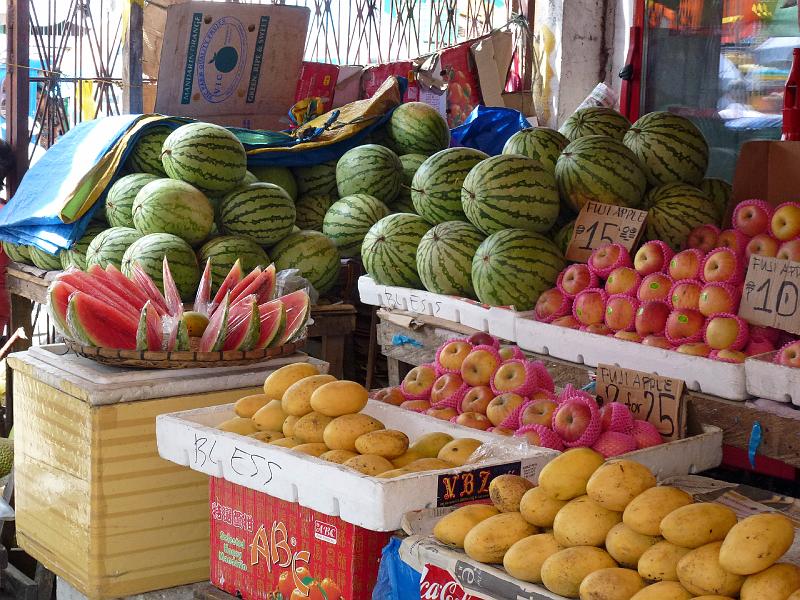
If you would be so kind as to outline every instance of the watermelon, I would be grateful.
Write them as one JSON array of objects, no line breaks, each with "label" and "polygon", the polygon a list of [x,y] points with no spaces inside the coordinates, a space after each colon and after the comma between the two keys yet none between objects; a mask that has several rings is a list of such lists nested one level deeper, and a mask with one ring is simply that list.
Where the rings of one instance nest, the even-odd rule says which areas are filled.
[{"label": "watermelon", "polygon": [[552,227],[559,213],[559,199],[554,176],[538,162],[530,158],[517,155],[497,155],[482,161],[471,170],[464,181],[461,195],[464,212],[471,223],[487,235],[506,228],[521,228],[536,232],[546,232]]},{"label": "watermelon", "polygon": [[168,314],[168,308],[164,297],[150,276],[146,274],[139,264],[136,264],[132,267],[130,280],[141,289],[142,289],[160,315]]},{"label": "watermelon", "polygon": [[262,349],[271,345],[274,340],[279,339],[286,325],[286,309],[283,303],[279,298],[259,305],[260,336],[255,345],[254,349]]},{"label": "watermelon", "polygon": [[470,171],[489,155],[478,150],[458,147],[440,151],[425,160],[413,177],[411,188],[411,196],[415,211],[433,225],[449,221],[467,221],[462,207],[461,192],[465,180]]},{"label": "watermelon", "polygon": [[123,227],[134,228],[132,209],[134,200],[139,191],[147,184],[159,179],[158,176],[146,173],[136,173],[119,178],[108,191],[105,202],[105,212],[107,223],[113,227]]},{"label": "watermelon", "polygon": [[571,142],[586,136],[595,135],[601,135],[611,137],[621,142],[631,126],[630,121],[618,112],[606,107],[588,107],[575,111],[564,123],[558,131]]},{"label": "watermelon", "polygon": [[211,260],[207,258],[197,289],[193,306],[193,311],[205,316],[209,315],[209,307],[211,303]]},{"label": "watermelon", "polygon": [[552,241],[538,234],[519,229],[507,229],[490,235],[478,248],[472,262],[472,278],[477,297],[483,303],[495,306],[512,306],[517,310],[529,310],[533,308],[540,294],[544,291],[554,286],[559,273],[567,265],[562,254]]},{"label": "watermelon", "polygon": [[274,339],[270,346],[281,346],[298,338],[307,322],[310,312],[310,303],[309,298],[306,292],[302,290],[298,290],[279,298],[285,309],[285,325],[283,330],[279,336]]},{"label": "watermelon", "polygon": [[256,273],[256,277],[250,279],[251,275],[243,280],[232,289],[230,299],[232,307],[239,303],[240,300],[250,295],[255,295],[258,304],[269,301],[272,297],[275,289],[276,281],[276,269],[274,264],[270,264],[267,268],[263,269],[257,268],[252,273]]},{"label": "watermelon", "polygon": [[731,184],[724,180],[717,178],[704,178],[700,185],[699,189],[707,194],[716,208],[718,213],[723,216],[727,214],[728,208],[732,195],[732,188]]},{"label": "watermelon", "polygon": [[425,154],[429,155],[449,147],[450,141],[450,131],[445,120],[436,109],[429,105],[421,102],[408,102],[396,107],[386,127],[387,132],[399,154]]},{"label": "watermelon", "polygon": [[209,311],[213,313],[223,300],[225,296],[241,282],[243,275],[241,264],[241,260],[237,259],[220,285],[213,299],[209,308]]},{"label": "watermelon", "polygon": [[146,128],[148,129],[139,136],[126,161],[127,168],[132,172],[150,174],[159,177],[166,177],[167,175],[161,160],[161,155],[164,142],[172,132],[172,128],[162,125],[157,125]]},{"label": "watermelon", "polygon": [[210,239],[198,250],[198,257],[201,264],[210,259],[212,264],[211,273],[212,289],[216,291],[237,260],[240,261],[240,266],[243,271],[250,272],[257,266],[266,267],[271,261],[268,255],[256,242],[249,238],[240,236],[224,236]]},{"label": "watermelon", "polygon": [[50,254],[39,248],[34,246],[29,246],[29,252],[31,260],[35,266],[46,271],[61,270],[62,267],[60,257],[57,255]]},{"label": "watermelon", "polygon": [[291,170],[296,182],[298,196],[309,195],[329,195],[338,196],[336,177],[336,161],[333,161],[311,166],[303,167],[296,167]]},{"label": "watermelon", "polygon": [[360,256],[361,247],[364,237],[371,227],[390,212],[386,205],[376,198],[365,194],[354,194],[354,195],[342,197],[331,206],[324,218],[322,231],[335,243],[342,258],[356,257]]},{"label": "watermelon", "polygon": [[229,308],[229,296],[226,294],[218,308],[213,313],[198,345],[198,351],[202,352],[221,351],[228,330]]},{"label": "watermelon", "polygon": [[149,299],[146,291],[141,289],[130,279],[124,275],[113,265],[108,265],[105,269],[101,269],[97,264],[89,267],[88,271],[93,277],[101,279],[105,281],[113,288],[119,292],[122,297],[127,299],[139,311]]},{"label": "watermelon", "polygon": [[206,192],[228,192],[239,186],[246,174],[247,166],[247,159],[244,147],[234,134],[223,127],[208,123],[194,122],[179,127],[168,136],[164,142],[161,158],[165,171],[170,178],[184,181]]},{"label": "watermelon", "polygon": [[296,225],[300,229],[322,231],[322,227],[325,214],[330,207],[336,200],[336,196],[330,195],[304,195],[299,197],[295,203],[296,217]]},{"label": "watermelon", "polygon": [[222,347],[222,351],[231,351],[235,350],[244,351],[252,350],[260,339],[261,328],[259,307],[256,295],[250,295],[242,298],[240,302],[230,308],[228,328]]},{"label": "watermelon", "polygon": [[138,319],[128,314],[123,313],[88,293],[78,291],[70,295],[67,312],[67,320],[70,330],[78,341],[86,345],[104,348],[128,350],[135,350],[137,345]]},{"label": "watermelon", "polygon": [[398,149],[396,145],[389,135],[386,126],[382,126],[371,131],[364,139],[363,144],[373,144],[383,146],[391,150],[396,153],[398,153]]},{"label": "watermelon", "polygon": [[517,132],[508,139],[503,148],[502,153],[523,155],[538,161],[549,171],[554,173],[557,159],[569,143],[568,139],[556,130],[544,127],[536,127]]},{"label": "watermelon", "polygon": [[651,203],[647,217],[646,234],[647,238],[653,240],[662,240],[675,250],[682,248],[690,231],[699,225],[708,224],[719,225],[722,217],[708,195],[697,188],[686,184],[671,183],[653,189],[649,195]]},{"label": "watermelon", "polygon": [[562,254],[566,254],[567,249],[573,235],[574,230],[575,220],[573,219],[554,232],[552,238],[557,247],[561,250]]},{"label": "watermelon", "polygon": [[127,277],[131,277],[134,264],[139,263],[142,269],[156,284],[163,291],[164,286],[162,269],[163,258],[167,257],[172,275],[182,298],[188,299],[195,293],[200,277],[200,272],[197,259],[190,245],[179,237],[165,233],[157,233],[147,235],[137,240],[125,251],[122,261],[122,271]]},{"label": "watermelon", "polygon": [[294,268],[298,269],[303,277],[307,279],[321,295],[332,288],[338,279],[341,265],[338,249],[332,240],[322,233],[314,231],[301,231],[287,236],[271,249],[272,257],[278,271]]},{"label": "watermelon", "polygon": [[136,345],[137,350],[141,350],[158,351],[162,350],[162,325],[160,317],[149,300],[142,309],[138,325]]},{"label": "watermelon", "polygon": [[249,185],[254,183],[258,183],[260,180],[254,173],[247,169],[244,176],[239,185],[242,186]]},{"label": "watermelon", "polygon": [[452,221],[436,225],[423,236],[418,247],[416,257],[417,270],[424,287],[429,291],[442,294],[474,297],[474,291],[471,279],[471,266],[475,252],[486,236],[469,223],[458,221]]},{"label": "watermelon", "polygon": [[32,263],[28,246],[19,244],[14,244],[3,240],[2,245],[3,250],[10,260],[17,263],[30,265]]},{"label": "watermelon", "polygon": [[123,313],[138,319],[141,306],[137,306],[105,276],[105,272],[99,267],[91,267],[99,270],[103,273],[103,277],[97,277],[86,272],[75,270],[64,272],[59,275],[58,280],[73,286],[76,290],[86,293]]},{"label": "watermelon", "polygon": [[214,218],[214,210],[210,202],[200,190],[185,182],[169,179],[160,179],[144,185],[135,197],[132,207],[132,214],[135,227],[141,234],[168,233],[180,237],[192,246],[197,245],[206,239],[210,233]]},{"label": "watermelon", "polygon": [[399,194],[402,178],[402,164],[396,154],[388,148],[372,144],[368,144],[354,148],[345,153],[337,163],[336,172],[336,178],[338,193],[340,197],[356,194],[367,194],[375,197],[389,206]]},{"label": "watermelon", "polygon": [[402,172],[400,192],[397,197],[389,207],[392,212],[415,212],[414,206],[411,197],[411,189],[414,175],[421,165],[427,160],[428,156],[423,154],[407,154],[399,156],[402,167]]},{"label": "watermelon", "polygon": [[577,212],[590,200],[603,203],[634,208],[640,205],[647,186],[647,181],[635,155],[620,142],[605,136],[585,136],[568,145],[557,161],[555,174],[562,201],[573,210]]},{"label": "watermelon", "polygon": [[86,266],[98,265],[104,269],[108,264],[113,264],[117,267],[121,266],[123,257],[129,246],[142,237],[136,229],[124,227],[112,227],[97,235],[89,245],[86,251]]},{"label": "watermelon", "polygon": [[71,267],[77,268],[83,270],[87,269],[86,258],[86,253],[91,242],[94,238],[106,229],[100,225],[90,225],[86,230],[82,237],[69,249],[63,250],[59,253],[61,268],[65,270]]},{"label": "watermelon", "polygon": [[404,213],[392,214],[377,222],[366,234],[362,247],[361,256],[365,268],[375,281],[381,284],[415,288],[421,287],[421,281],[417,270],[416,253],[421,240],[430,228],[430,224],[419,215]]},{"label": "watermelon", "polygon": [[[258,166],[252,168],[250,172],[258,182],[271,183],[280,187],[295,201],[298,196],[298,190],[296,181],[291,171],[287,167],[269,166]],[[256,182],[247,182],[251,184]]]},{"label": "watermelon", "polygon": [[272,245],[285,237],[290,233],[295,221],[296,213],[293,201],[285,191],[276,185],[267,183],[256,183],[235,190],[225,197],[220,208],[220,223],[223,233],[244,236],[252,239],[261,245]]},{"label": "watermelon", "polygon": [[169,350],[182,351],[186,351],[190,349],[190,341],[188,327],[185,321],[182,318],[178,323],[174,343]]},{"label": "watermelon", "polygon": [[68,337],[72,337],[67,321],[67,312],[69,299],[72,293],[78,291],[75,287],[64,281],[57,280],[49,285],[47,295],[47,305],[48,313],[53,321],[56,328],[63,334]]},{"label": "watermelon", "polygon": [[708,145],[701,131],[687,118],[667,112],[653,112],[643,116],[636,121],[624,137],[624,143],[638,157],[649,183],[653,186],[669,183],[687,183],[693,185],[699,185],[705,175],[708,165],[709,151]]}]

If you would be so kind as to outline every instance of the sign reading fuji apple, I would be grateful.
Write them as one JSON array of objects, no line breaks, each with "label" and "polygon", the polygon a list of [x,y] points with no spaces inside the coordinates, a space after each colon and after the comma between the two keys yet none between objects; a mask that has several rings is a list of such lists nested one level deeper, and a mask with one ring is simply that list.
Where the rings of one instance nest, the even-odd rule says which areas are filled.
[{"label": "sign reading fuji apple", "polygon": [[800,335],[800,263],[767,256],[751,255],[743,288],[739,312],[739,316],[752,324],[776,328]]},{"label": "sign reading fuji apple", "polygon": [[630,251],[634,248],[643,232],[647,215],[647,211],[589,201],[582,208],[575,222],[572,238],[567,249],[566,258],[573,261],[586,262],[594,249],[613,243],[619,243]]}]

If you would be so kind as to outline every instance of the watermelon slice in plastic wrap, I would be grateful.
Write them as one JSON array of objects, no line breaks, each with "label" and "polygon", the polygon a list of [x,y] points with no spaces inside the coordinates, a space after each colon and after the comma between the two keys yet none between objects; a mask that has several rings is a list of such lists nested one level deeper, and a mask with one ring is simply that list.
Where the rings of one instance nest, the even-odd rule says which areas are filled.
[{"label": "watermelon slice in plastic wrap", "polygon": [[137,331],[137,350],[161,351],[162,347],[162,326],[161,319],[158,314],[152,303],[148,300],[142,310]]},{"label": "watermelon slice in plastic wrap", "polygon": [[67,313],[69,298],[71,294],[77,291],[75,287],[64,281],[59,280],[52,283],[48,289],[48,299],[47,304],[48,312],[53,320],[57,329],[63,334],[69,337],[73,337],[67,323]]},{"label": "watermelon slice in plastic wrap", "polygon": [[190,341],[187,324],[181,317],[178,324],[173,350],[178,351],[185,351],[190,349]]},{"label": "watermelon slice in plastic wrap", "polygon": [[132,279],[133,283],[143,290],[159,314],[163,316],[168,313],[166,301],[155,283],[152,279],[141,267],[137,262],[132,268]]},{"label": "watermelon slice in plastic wrap", "polygon": [[276,285],[276,269],[274,263],[271,263],[262,273],[266,275],[258,292],[257,291],[259,305],[267,302],[272,299]]},{"label": "watermelon slice in plastic wrap", "polygon": [[277,299],[259,305],[260,327],[260,335],[254,349],[262,349],[268,347],[273,340],[280,336],[284,329],[286,322],[286,310],[281,300]]},{"label": "watermelon slice in plastic wrap", "polygon": [[260,314],[256,295],[252,294],[243,298],[235,305],[230,307],[227,335],[223,343],[222,350],[226,351],[233,350],[247,351],[253,349],[260,337]]},{"label": "watermelon slice in plastic wrap", "polygon": [[137,319],[141,309],[135,308],[127,298],[123,296],[115,289],[110,287],[106,281],[93,277],[88,273],[75,269],[71,269],[62,273],[57,277],[56,281],[60,281],[70,284],[77,290],[86,293],[116,309]]},{"label": "watermelon slice in plastic wrap", "polygon": [[251,294],[256,295],[257,304],[261,304],[266,302],[271,299],[271,295],[275,286],[275,272],[274,265],[272,265],[262,271],[245,287],[237,292],[234,290],[231,295],[231,305],[234,306]]},{"label": "watermelon slice in plastic wrap", "polygon": [[212,283],[211,278],[211,259],[209,258],[206,263],[197,291],[193,308],[194,312],[195,312],[208,316],[209,311],[211,287]]},{"label": "watermelon slice in plastic wrap", "polygon": [[237,259],[215,295],[210,308],[210,312],[213,313],[222,302],[226,294],[230,291],[241,281],[243,274],[240,261],[241,260]]},{"label": "watermelon slice in plastic wrap", "polygon": [[271,346],[281,346],[294,339],[300,333],[307,322],[310,310],[310,304],[308,294],[303,290],[299,290],[278,298],[284,304],[286,311],[286,324],[284,330],[279,337],[274,340]]},{"label": "watermelon slice in plastic wrap", "polygon": [[81,291],[77,291],[70,296],[67,312],[67,322],[71,331],[76,339],[84,344],[103,348],[132,350],[136,349],[137,342],[138,320],[110,306],[101,300]]},{"label": "watermelon slice in plastic wrap", "polygon": [[183,306],[180,293],[175,282],[169,266],[166,254],[163,259],[162,268],[162,273],[164,294],[170,316],[180,319],[183,311]]},{"label": "watermelon slice in plastic wrap", "polygon": [[112,264],[107,264],[105,271],[110,277],[113,282],[130,297],[134,300],[134,304],[138,306],[140,303],[142,308],[148,299],[148,295],[142,290],[132,281],[125,276],[117,267]]},{"label": "watermelon slice in plastic wrap", "polygon": [[260,276],[262,271],[260,267],[257,266],[246,276],[242,279],[231,289],[230,300],[232,305],[236,299],[241,296],[242,292],[249,288],[252,283]]},{"label": "watermelon slice in plastic wrap", "polygon": [[131,294],[128,288],[115,278],[111,273],[106,271],[96,263],[88,268],[87,272],[98,285],[102,284],[114,291],[127,302],[139,313],[147,300],[143,295],[135,294]]},{"label": "watermelon slice in plastic wrap", "polygon": [[230,295],[226,294],[220,305],[211,317],[207,326],[200,340],[198,350],[201,352],[221,351],[227,333],[230,299]]}]

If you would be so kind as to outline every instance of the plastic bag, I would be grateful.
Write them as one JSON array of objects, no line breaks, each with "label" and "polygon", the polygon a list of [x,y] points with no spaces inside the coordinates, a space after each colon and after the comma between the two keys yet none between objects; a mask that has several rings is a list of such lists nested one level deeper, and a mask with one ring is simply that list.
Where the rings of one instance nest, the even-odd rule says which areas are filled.
[{"label": "plastic bag", "polygon": [[372,600],[411,600],[420,598],[420,573],[400,559],[399,551],[401,540],[393,536],[383,550],[377,580],[373,589]]},{"label": "plastic bag", "polygon": [[275,296],[280,297],[299,290],[305,290],[309,297],[310,305],[316,305],[319,298],[319,294],[308,280],[304,278],[298,269],[285,269],[277,273],[276,278],[276,289]]},{"label": "plastic bag", "polygon": [[513,109],[497,107],[488,107],[479,105],[472,111],[463,124],[451,131],[451,146],[464,146],[480,150],[490,155],[496,155],[501,154],[503,147],[508,139],[517,132],[532,127],[522,113]]}]

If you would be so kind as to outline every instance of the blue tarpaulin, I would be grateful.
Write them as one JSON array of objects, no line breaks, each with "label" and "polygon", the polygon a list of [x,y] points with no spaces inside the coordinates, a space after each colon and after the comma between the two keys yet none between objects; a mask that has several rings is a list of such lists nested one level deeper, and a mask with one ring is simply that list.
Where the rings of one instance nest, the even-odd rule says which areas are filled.
[{"label": "blue tarpaulin", "polygon": [[507,140],[514,134],[531,126],[523,114],[514,109],[495,107],[488,107],[479,105],[472,111],[463,124],[452,130],[451,139],[451,146],[464,146],[480,150],[490,155],[496,155],[500,154]]}]

